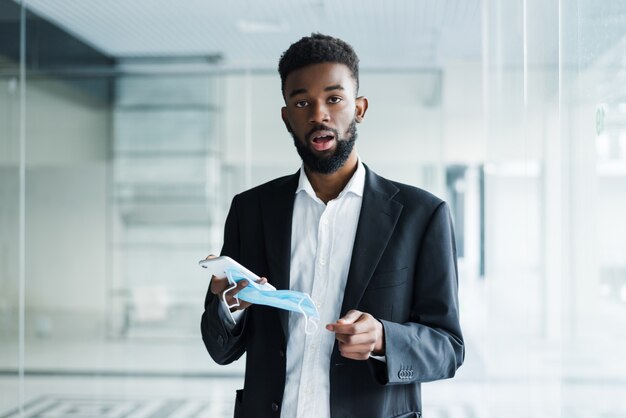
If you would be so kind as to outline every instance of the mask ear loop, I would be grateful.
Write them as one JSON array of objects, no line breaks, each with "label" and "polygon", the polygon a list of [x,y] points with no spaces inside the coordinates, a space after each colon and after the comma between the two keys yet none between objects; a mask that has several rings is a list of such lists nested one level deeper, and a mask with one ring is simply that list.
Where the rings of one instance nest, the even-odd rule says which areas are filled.
[{"label": "mask ear loop", "polygon": [[236,321],[230,310],[232,308],[239,307],[240,303],[239,299],[236,294],[234,297],[236,301],[233,305],[229,305],[226,301],[226,294],[231,291],[237,287],[237,283],[232,279],[232,275],[230,270],[226,270],[228,282],[233,284],[228,288],[222,292],[222,298],[225,305],[229,308],[228,311],[229,314],[233,323],[236,323]]},{"label": "mask ear loop", "polygon": [[[302,307],[302,304],[305,299],[305,297],[301,298],[298,304],[298,308],[305,318],[305,334],[307,335],[311,335],[317,332],[318,328],[318,326],[317,321],[313,318],[312,318],[307,315]],[[314,326],[312,330],[309,329],[309,324],[312,324]],[[309,300],[313,303],[312,299],[306,295]],[[314,303],[313,306],[315,306]]]}]

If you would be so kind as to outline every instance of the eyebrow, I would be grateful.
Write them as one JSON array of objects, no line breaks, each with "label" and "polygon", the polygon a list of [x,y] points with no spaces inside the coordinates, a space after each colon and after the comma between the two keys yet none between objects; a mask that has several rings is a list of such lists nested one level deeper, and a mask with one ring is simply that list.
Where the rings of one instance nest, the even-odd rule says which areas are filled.
[{"label": "eyebrow", "polygon": [[[294,89],[289,95],[289,99],[299,94],[306,93],[307,91],[306,89],[302,88],[298,89]],[[324,89],[324,91],[344,90],[343,86],[339,84],[336,85],[329,86]]]},{"label": "eyebrow", "polygon": [[291,92],[289,96],[291,98],[299,94],[305,93],[307,90],[303,88],[299,88],[301,89],[296,89]]},{"label": "eyebrow", "polygon": [[324,91],[342,90],[344,90],[343,86],[339,84],[331,86],[325,88]]}]

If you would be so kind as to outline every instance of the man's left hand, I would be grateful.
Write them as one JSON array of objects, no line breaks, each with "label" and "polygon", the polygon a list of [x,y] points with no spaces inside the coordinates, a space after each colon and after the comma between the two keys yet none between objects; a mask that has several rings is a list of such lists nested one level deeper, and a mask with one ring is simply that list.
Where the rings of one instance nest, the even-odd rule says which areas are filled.
[{"label": "man's left hand", "polygon": [[326,329],[334,333],[339,343],[339,351],[343,357],[356,360],[366,360],[372,355],[381,356],[385,355],[384,342],[384,330],[382,324],[376,319],[372,315],[355,310],[351,310],[343,317],[338,319],[336,323],[326,325]]}]

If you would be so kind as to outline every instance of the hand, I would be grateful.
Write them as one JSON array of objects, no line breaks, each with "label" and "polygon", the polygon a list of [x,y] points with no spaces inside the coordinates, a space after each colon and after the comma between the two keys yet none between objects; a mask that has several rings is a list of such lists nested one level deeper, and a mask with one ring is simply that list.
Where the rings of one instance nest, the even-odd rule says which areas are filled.
[{"label": "hand", "polygon": [[[223,301],[223,293],[232,286],[227,277],[219,278],[213,275],[210,284],[210,292],[222,299]],[[234,296],[249,284],[247,280],[242,280],[237,282],[237,286],[228,292],[226,296],[226,302],[230,307],[238,302],[237,301]],[[231,311],[242,310],[253,304],[250,303],[239,299],[239,306],[231,308]],[[256,282],[262,284],[267,283],[267,279],[263,277]],[[213,255],[209,255],[206,259],[217,258]]]},{"label": "hand", "polygon": [[366,360],[372,355],[377,355],[381,356],[385,354],[384,343],[384,330],[382,324],[376,319],[372,315],[355,310],[350,310],[344,317],[339,319],[336,323],[326,325],[326,329],[336,334],[335,336],[339,343],[339,351],[343,357],[356,360]]}]

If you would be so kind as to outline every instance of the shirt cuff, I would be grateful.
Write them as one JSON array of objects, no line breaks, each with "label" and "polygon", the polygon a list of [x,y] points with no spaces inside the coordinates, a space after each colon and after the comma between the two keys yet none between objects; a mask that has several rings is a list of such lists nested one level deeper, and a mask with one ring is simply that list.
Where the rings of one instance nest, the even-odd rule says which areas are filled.
[{"label": "shirt cuff", "polygon": [[386,356],[379,356],[371,355],[370,353],[370,358],[377,360],[386,364]]}]

